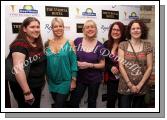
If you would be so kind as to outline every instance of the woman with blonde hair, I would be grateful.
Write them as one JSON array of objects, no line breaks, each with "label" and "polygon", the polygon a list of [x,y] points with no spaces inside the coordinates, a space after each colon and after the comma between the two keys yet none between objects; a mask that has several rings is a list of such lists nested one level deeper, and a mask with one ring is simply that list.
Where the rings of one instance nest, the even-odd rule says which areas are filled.
[{"label": "woman with blonde hair", "polygon": [[68,40],[64,35],[64,23],[62,19],[60,18],[53,18],[52,22],[51,22],[53,34],[54,35],[53,39],[49,40],[48,41],[48,45],[46,49],[47,63],[47,74],[48,80],[49,90],[51,93],[52,97],[54,101],[54,104],[52,104],[52,107],[60,108],[64,107],[64,104],[68,95],[68,93],[76,87],[76,83],[77,67],[76,55],[75,55],[73,42]]},{"label": "woman with blonde hair", "polygon": [[79,104],[84,93],[86,89],[87,87],[88,89],[88,107],[91,108],[95,108],[96,106],[96,98],[97,100],[99,86],[102,79],[102,69],[104,68],[105,62],[105,61],[100,51],[102,47],[102,44],[98,41],[96,37],[97,35],[97,28],[96,23],[92,20],[87,20],[84,24],[83,31],[84,37],[75,39],[74,43],[76,47],[76,51],[78,64],[79,72],[78,70],[77,82],[77,86],[75,90],[73,91],[72,91],[70,99],[70,107],[79,107]]}]

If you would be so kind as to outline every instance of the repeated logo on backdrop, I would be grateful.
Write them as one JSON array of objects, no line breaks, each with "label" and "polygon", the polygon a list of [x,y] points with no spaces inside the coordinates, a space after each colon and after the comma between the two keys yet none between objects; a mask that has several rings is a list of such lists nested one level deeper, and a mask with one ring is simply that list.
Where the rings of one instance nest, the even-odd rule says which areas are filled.
[{"label": "repeated logo on backdrop", "polygon": [[[84,22],[84,21],[88,19],[92,19],[96,22],[98,27],[100,30],[100,32],[98,32],[99,40],[102,41],[102,42],[107,40],[109,28],[111,23],[118,20],[123,21],[129,21],[133,19],[137,19],[139,18],[138,14],[140,13],[136,12],[136,8],[134,11],[132,10],[123,9],[123,11],[117,10],[117,7],[119,6],[113,5],[112,4],[110,8],[104,7],[102,8],[104,9],[99,9],[94,7],[80,7],[72,8],[61,6],[38,6],[38,10],[35,6],[31,5],[27,5],[19,6],[15,5],[11,5],[9,6],[10,10],[9,13],[10,17],[29,17],[31,16],[36,17],[40,20],[42,28],[44,28],[45,31],[43,32],[44,34],[45,37],[47,37],[51,34],[47,35],[45,35],[52,32],[52,29],[50,23],[53,17],[63,17],[65,26],[64,29],[67,33],[67,35],[76,36],[77,36],[78,33],[82,33]],[[12,24],[12,32],[14,33],[18,33],[21,25],[21,23],[20,23],[15,20],[15,22],[11,22]],[[74,30],[76,35],[71,35],[71,34]],[[145,22],[150,22],[147,18],[147,21],[145,18]],[[39,11],[45,14],[40,14],[40,16],[39,15]],[[99,23],[99,21],[103,21],[105,23]],[[45,17],[47,21],[43,20],[44,16]],[[67,22],[69,21],[68,25],[67,26]],[[70,11],[70,10],[74,10],[75,11]],[[41,17],[43,18],[39,18],[39,17]],[[122,16],[119,15],[124,15]],[[40,11],[39,9],[40,7]]]},{"label": "repeated logo on backdrop", "polygon": [[[52,30],[52,28],[50,24],[45,24],[45,25],[44,29],[48,32],[46,33],[50,33]],[[66,31],[70,31],[70,26],[64,26],[64,30]]]},{"label": "repeated logo on backdrop", "polygon": [[136,12],[131,12],[130,16],[129,14],[129,19],[139,19],[139,16],[137,16]]},{"label": "repeated logo on backdrop", "polygon": [[10,5],[12,12],[15,12],[15,9],[16,5]]},{"label": "repeated logo on backdrop", "polygon": [[12,23],[12,32],[14,33],[18,33],[22,23]]},{"label": "repeated logo on backdrop", "polygon": [[76,26],[77,31],[75,32],[80,33],[84,32],[83,31],[83,27],[85,25],[81,23],[77,23]]},{"label": "repeated logo on backdrop", "polygon": [[86,8],[85,11],[82,11],[78,8],[76,8],[76,18],[96,18],[96,14],[93,10],[92,8]]},{"label": "repeated logo on backdrop", "polygon": [[119,19],[119,11],[115,11],[107,10],[102,10],[102,19]]},{"label": "repeated logo on backdrop", "polygon": [[37,14],[38,12],[38,10],[35,10],[32,5],[24,5],[23,9],[19,9],[19,13],[32,13]]},{"label": "repeated logo on backdrop", "polygon": [[37,10],[31,5],[25,5],[21,8],[19,8],[19,6],[14,5],[10,5],[11,11],[9,15],[12,17],[28,17],[32,16],[37,17],[39,16],[38,11],[39,10]]},{"label": "repeated logo on backdrop", "polygon": [[84,11],[86,12],[82,12],[82,15],[85,16],[96,16],[96,13],[94,13],[92,8],[88,8]]},{"label": "repeated logo on backdrop", "polygon": [[109,30],[110,25],[106,26],[107,25],[101,25],[102,34],[103,33],[110,31]]},{"label": "repeated logo on backdrop", "polygon": [[128,20],[129,21],[130,20],[139,19],[139,17],[136,12],[130,12],[130,13],[126,11],[124,11],[124,20]]},{"label": "repeated logo on backdrop", "polygon": [[61,7],[49,6],[45,6],[46,17],[47,16],[51,16],[64,17],[69,17],[69,8],[67,7]]}]

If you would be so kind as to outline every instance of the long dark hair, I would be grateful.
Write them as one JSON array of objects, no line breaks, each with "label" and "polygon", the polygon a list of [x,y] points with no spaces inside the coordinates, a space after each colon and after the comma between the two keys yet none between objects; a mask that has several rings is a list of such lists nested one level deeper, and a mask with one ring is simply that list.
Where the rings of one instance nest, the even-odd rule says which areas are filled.
[{"label": "long dark hair", "polygon": [[114,25],[118,25],[120,29],[121,35],[121,37],[118,43],[122,42],[120,41],[125,41],[125,26],[122,22],[118,21],[113,23],[112,23],[109,30],[108,35],[108,40],[107,47],[110,51],[112,49],[114,42],[114,40],[112,36],[111,37],[111,32],[113,28]]},{"label": "long dark hair", "polygon": [[[13,44],[14,43],[17,41],[21,41],[29,43],[28,42],[28,40],[27,40],[25,32],[23,30],[24,26],[26,28],[31,22],[36,21],[39,23],[40,26],[40,23],[38,19],[34,17],[27,17],[23,22],[21,25],[20,30],[19,28],[19,32],[17,36],[14,41],[10,44],[10,48]],[[42,49],[43,49],[43,45],[41,35],[41,33],[38,38],[35,39],[36,45],[37,43],[37,48]]]},{"label": "long dark hair", "polygon": [[130,31],[133,24],[134,23],[138,23],[140,27],[141,31],[141,37],[139,38],[143,39],[147,39],[148,37],[148,28],[144,22],[142,20],[138,19],[137,20],[133,20],[128,24],[126,33],[126,37],[127,39],[131,39],[131,36]]}]

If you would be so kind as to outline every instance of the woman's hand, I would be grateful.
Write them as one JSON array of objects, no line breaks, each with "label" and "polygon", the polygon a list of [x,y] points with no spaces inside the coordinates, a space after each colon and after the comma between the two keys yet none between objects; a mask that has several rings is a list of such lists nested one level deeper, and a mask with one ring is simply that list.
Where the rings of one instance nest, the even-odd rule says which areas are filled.
[{"label": "woman's hand", "polygon": [[138,93],[139,93],[142,87],[139,83],[137,86],[136,84],[137,92]]},{"label": "woman's hand", "polygon": [[80,62],[78,61],[79,70],[80,69],[86,69],[91,67],[93,65],[91,63],[85,62]]},{"label": "woman's hand", "polygon": [[128,80],[127,84],[130,89],[131,92],[133,93],[137,93],[138,92],[138,88],[133,84],[129,81]]},{"label": "woman's hand", "polygon": [[118,71],[117,67],[113,66],[111,69],[111,72],[114,74],[118,74],[119,73],[119,69]]},{"label": "woman's hand", "polygon": [[132,87],[130,89],[132,93],[137,93],[138,91],[137,87],[134,85],[132,85]]},{"label": "woman's hand", "polygon": [[76,80],[72,79],[71,84],[70,91],[73,91],[76,87]]},{"label": "woman's hand", "polygon": [[34,103],[35,99],[32,93],[28,93],[30,94],[24,95],[25,102],[29,104],[30,105],[32,105]]}]

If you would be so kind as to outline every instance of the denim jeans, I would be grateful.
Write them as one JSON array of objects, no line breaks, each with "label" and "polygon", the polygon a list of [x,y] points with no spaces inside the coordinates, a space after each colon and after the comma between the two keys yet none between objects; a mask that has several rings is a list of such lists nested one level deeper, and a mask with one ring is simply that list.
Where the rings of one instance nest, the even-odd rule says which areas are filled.
[{"label": "denim jeans", "polygon": [[75,90],[71,92],[70,101],[69,100],[70,107],[75,108],[79,108],[79,106],[81,99],[83,96],[87,87],[88,87],[88,108],[96,108],[96,100],[98,95],[98,91],[100,83],[92,84],[77,83],[77,86]]}]

